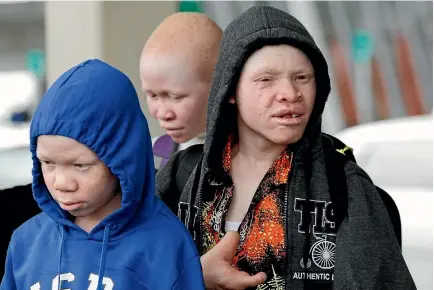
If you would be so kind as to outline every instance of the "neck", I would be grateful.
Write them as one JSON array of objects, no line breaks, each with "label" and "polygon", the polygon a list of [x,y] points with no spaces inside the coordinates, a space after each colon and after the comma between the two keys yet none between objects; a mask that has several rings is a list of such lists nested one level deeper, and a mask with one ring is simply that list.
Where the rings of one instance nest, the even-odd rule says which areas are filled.
[{"label": "neck", "polygon": [[96,225],[97,225],[106,217],[120,208],[121,208],[121,201],[122,197],[121,194],[115,194],[113,198],[94,212],[88,215],[80,217],[81,216],[75,217],[74,223],[80,227],[87,232],[90,233]]}]

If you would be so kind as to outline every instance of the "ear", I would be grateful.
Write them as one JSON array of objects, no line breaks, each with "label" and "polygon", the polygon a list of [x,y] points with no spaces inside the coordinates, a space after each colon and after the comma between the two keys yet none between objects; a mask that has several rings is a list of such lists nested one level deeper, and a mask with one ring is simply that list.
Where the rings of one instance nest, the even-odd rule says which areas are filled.
[{"label": "ear", "polygon": [[235,98],[233,95],[231,98],[230,96],[229,103],[231,104],[235,104],[236,102]]}]

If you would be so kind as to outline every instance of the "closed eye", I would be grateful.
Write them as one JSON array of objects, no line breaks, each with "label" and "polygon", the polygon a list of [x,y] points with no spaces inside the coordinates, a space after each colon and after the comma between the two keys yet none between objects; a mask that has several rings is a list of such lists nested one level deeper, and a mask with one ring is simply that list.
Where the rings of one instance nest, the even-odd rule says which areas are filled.
[{"label": "closed eye", "polygon": [[263,77],[256,80],[259,82],[270,82],[274,80],[272,77]]},{"label": "closed eye", "polygon": [[90,165],[88,164],[74,164],[74,167],[82,171],[84,171],[88,169],[89,169]]},{"label": "closed eye", "polygon": [[171,95],[169,96],[175,100],[181,100],[186,97],[185,96],[185,95]]},{"label": "closed eye", "polygon": [[55,169],[55,164],[53,162],[46,160],[39,160],[42,165],[42,168],[45,168],[45,170],[50,170],[50,171]]},{"label": "closed eye", "polygon": [[305,83],[309,82],[312,78],[314,76],[307,74],[305,75],[300,75],[296,77],[296,81],[301,83]]},{"label": "closed eye", "polygon": [[157,98],[157,95],[155,93],[148,91],[147,90],[146,95],[147,97],[151,99],[153,99]]}]

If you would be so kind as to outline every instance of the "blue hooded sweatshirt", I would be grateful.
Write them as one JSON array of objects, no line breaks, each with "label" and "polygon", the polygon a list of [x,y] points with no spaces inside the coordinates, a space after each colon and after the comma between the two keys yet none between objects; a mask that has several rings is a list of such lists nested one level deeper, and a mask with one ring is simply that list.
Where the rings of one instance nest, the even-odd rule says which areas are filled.
[{"label": "blue hooded sweatshirt", "polygon": [[[65,72],[48,90],[35,112],[30,129],[31,149],[33,161],[33,195],[43,212],[29,220],[17,229],[12,236],[7,255],[5,273],[0,286],[0,290],[67,290],[113,290],[120,289],[135,290],[182,289],[189,290],[204,289],[200,258],[190,235],[182,223],[155,195],[154,162],[150,135],[147,122],[141,110],[136,92],[128,77],[118,70],[99,60],[88,60]],[[61,209],[51,196],[44,183],[40,163],[36,156],[37,138],[41,135],[60,135],[74,139],[92,149],[120,181],[122,196],[121,208],[105,218],[89,233],[74,224],[69,213]]]}]

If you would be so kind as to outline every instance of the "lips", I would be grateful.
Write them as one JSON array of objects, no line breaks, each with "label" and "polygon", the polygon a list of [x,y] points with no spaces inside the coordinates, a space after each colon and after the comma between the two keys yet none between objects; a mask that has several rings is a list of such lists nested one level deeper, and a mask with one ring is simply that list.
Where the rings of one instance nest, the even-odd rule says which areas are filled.
[{"label": "lips", "polygon": [[286,115],[278,116],[280,118],[297,118],[301,116],[300,114],[284,114]]},{"label": "lips", "polygon": [[70,202],[66,203],[60,202],[63,204],[67,206],[75,205],[76,204],[81,203],[79,202]]},{"label": "lips", "polygon": [[72,202],[65,203],[59,202],[61,207],[63,207],[61,208],[67,211],[71,211],[76,210],[81,207],[82,203],[83,202],[79,202],[71,203]]},{"label": "lips", "polygon": [[294,108],[292,109],[283,109],[278,111],[272,115],[272,117],[279,118],[288,118],[286,119],[293,118],[298,118],[304,115],[306,113],[300,108]]},{"label": "lips", "polygon": [[305,113],[301,108],[295,108],[291,109],[283,109],[278,111],[272,115],[272,119],[276,121],[278,126],[285,126],[283,127],[291,126],[295,126],[299,125],[303,123],[303,117]]},{"label": "lips", "polygon": [[172,131],[180,130],[183,128],[164,128],[165,130]]},{"label": "lips", "polygon": [[183,129],[182,127],[163,127],[164,130],[168,132],[175,132],[179,131]]},{"label": "lips", "polygon": [[168,127],[164,127],[162,128],[166,131],[166,135],[167,134],[173,138],[177,138],[178,137],[183,136],[184,132],[184,128],[176,127],[172,127],[166,128]]}]

